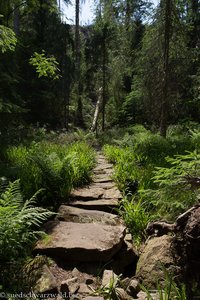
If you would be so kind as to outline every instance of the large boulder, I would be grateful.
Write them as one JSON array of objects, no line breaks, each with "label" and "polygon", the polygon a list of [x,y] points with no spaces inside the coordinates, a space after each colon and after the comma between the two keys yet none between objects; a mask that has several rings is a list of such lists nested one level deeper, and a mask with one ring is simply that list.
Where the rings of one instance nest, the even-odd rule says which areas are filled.
[{"label": "large boulder", "polygon": [[142,253],[138,261],[136,272],[136,276],[141,280],[145,287],[151,288],[155,288],[159,280],[165,279],[165,270],[172,271],[176,271],[175,267],[176,263],[176,258],[174,254],[174,248],[173,243],[174,239],[172,236],[164,235],[160,237],[155,237],[149,240],[144,248]]},{"label": "large boulder", "polygon": [[40,240],[37,244],[34,250],[35,253],[44,254],[58,259],[62,258],[63,259],[83,262],[96,261],[109,261],[120,249],[122,245],[125,234],[125,228],[123,225],[113,226],[98,224],[90,223],[86,223],[60,222],[50,221],[45,225],[46,231],[50,235],[47,241]]}]

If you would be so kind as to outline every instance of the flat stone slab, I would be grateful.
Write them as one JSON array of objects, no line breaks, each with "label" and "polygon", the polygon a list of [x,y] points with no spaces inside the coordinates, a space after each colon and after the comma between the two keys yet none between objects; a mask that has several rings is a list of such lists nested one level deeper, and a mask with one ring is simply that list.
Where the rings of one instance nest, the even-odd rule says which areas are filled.
[{"label": "flat stone slab", "polygon": [[90,188],[94,188],[95,189],[100,188],[98,187],[105,189],[103,190],[109,189],[115,187],[116,187],[116,185],[113,181],[109,181],[109,182],[92,183],[91,182]]},{"label": "flat stone slab", "polygon": [[104,195],[103,193],[103,198],[108,199],[122,199],[122,196],[119,190],[115,187],[116,188],[113,188],[105,190]]},{"label": "flat stone slab", "polygon": [[83,201],[79,200],[75,201],[69,203],[70,206],[72,206],[84,209],[93,210],[98,210],[106,212],[111,212],[120,205],[118,199],[100,199],[98,200]]},{"label": "flat stone slab", "polygon": [[92,179],[92,181],[96,183],[107,182],[111,182],[112,180],[113,179],[109,176],[104,174],[99,174],[95,175]]},{"label": "flat stone slab", "polygon": [[102,170],[111,169],[113,168],[113,165],[108,163],[104,163],[100,162],[102,163],[98,165],[94,168],[94,171]]},{"label": "flat stone slab", "polygon": [[81,199],[85,198],[86,199],[97,199],[102,198],[105,191],[104,189],[99,187],[94,189],[94,188],[89,187],[87,188],[83,188],[74,190],[71,194],[70,197],[72,198]]},{"label": "flat stone slab", "polygon": [[84,223],[62,222],[50,221],[46,223],[45,228],[46,233],[49,234],[48,240],[40,240],[37,244],[34,250],[34,253],[48,255],[46,256],[55,257],[59,259],[65,259],[75,261],[85,262],[100,261],[109,261],[120,249],[122,245],[125,234],[125,228],[123,225],[113,226],[99,224],[89,223]]},{"label": "flat stone slab", "polygon": [[109,225],[118,225],[123,222],[121,222],[119,217],[113,214],[108,213],[106,212],[94,210],[88,210],[70,206],[65,205],[61,205],[59,208],[58,213],[56,218],[61,221],[69,222],[84,223],[99,223]]},{"label": "flat stone slab", "polygon": [[84,201],[90,200],[105,199],[121,199],[122,197],[121,193],[120,192],[117,187],[112,187],[108,189],[100,188],[100,183],[98,187],[90,187],[78,189],[74,190],[71,194],[70,197],[77,200],[86,200]]},{"label": "flat stone slab", "polygon": [[108,175],[110,176],[113,175],[113,169],[106,169],[102,170],[104,169],[95,170],[94,168],[93,172],[95,176],[101,175],[105,176],[109,176]]}]

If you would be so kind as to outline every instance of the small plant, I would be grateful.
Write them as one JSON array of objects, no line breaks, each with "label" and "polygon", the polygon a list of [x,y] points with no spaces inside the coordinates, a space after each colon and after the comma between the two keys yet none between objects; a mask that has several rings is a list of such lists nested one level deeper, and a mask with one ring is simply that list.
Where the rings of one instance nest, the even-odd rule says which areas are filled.
[{"label": "small plant", "polygon": [[118,292],[117,288],[119,287],[120,281],[120,276],[117,276],[113,274],[113,276],[110,280],[109,284],[105,286],[100,287],[98,290],[93,293],[93,295],[99,295],[104,297],[104,299],[109,300],[119,300],[121,299]]},{"label": "small plant", "polygon": [[136,200],[136,197],[132,197],[132,199],[124,198],[121,202],[120,208],[119,209],[119,213],[122,217],[124,219],[125,223],[133,237],[134,240],[136,244],[138,244],[146,237],[145,232],[147,225],[150,220],[150,216],[147,211],[146,211],[141,199],[141,197],[139,201]]}]

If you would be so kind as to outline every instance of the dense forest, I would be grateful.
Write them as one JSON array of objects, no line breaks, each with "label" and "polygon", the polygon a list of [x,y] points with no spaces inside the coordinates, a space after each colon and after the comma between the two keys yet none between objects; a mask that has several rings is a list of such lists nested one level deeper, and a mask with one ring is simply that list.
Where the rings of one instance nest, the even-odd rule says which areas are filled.
[{"label": "dense forest", "polygon": [[[138,249],[148,238],[147,223],[160,220],[176,224],[178,216],[199,203],[200,171],[200,0],[160,0],[157,7],[149,0],[101,0],[93,3],[95,13],[93,23],[81,27],[79,18],[82,2],[75,0],[75,25],[70,25],[64,20],[60,7],[60,1],[52,0],[0,0],[0,291],[10,293],[18,291],[23,286],[24,292],[32,289],[36,275],[30,275],[30,270],[43,263],[44,258],[39,256],[32,257],[32,249],[38,238],[48,239],[40,229],[42,223],[55,217],[55,213],[63,202],[68,203],[72,190],[89,183],[97,160],[96,152],[100,151],[113,164],[114,172],[113,179],[123,196],[118,213],[125,223]],[[180,259],[181,275],[171,281],[167,278],[168,289],[166,298],[161,295],[159,299],[174,299],[184,300],[199,296],[200,288],[199,257],[193,249],[190,242],[178,233],[183,239],[178,241],[180,247],[186,248]],[[107,293],[104,299],[130,299]],[[2,293],[3,298],[16,298]],[[70,1],[64,0],[67,5],[71,5]],[[195,249],[200,249],[198,242]]]},{"label": "dense forest", "polygon": [[[71,128],[77,126],[82,128],[99,127],[103,130],[117,125],[124,126],[137,123],[141,123],[149,127],[160,128],[161,135],[165,136],[168,125],[190,121],[199,121],[199,13],[199,4],[197,0],[192,1],[161,1],[157,8],[153,7],[150,1],[109,1],[97,3],[94,23],[88,26],[79,27],[79,20],[76,15],[76,25],[69,25],[61,22],[61,16],[56,1],[52,0],[44,1],[33,1],[1,1],[1,102],[1,136],[8,134],[9,130],[23,124],[23,126],[30,125],[46,126],[50,129]],[[95,108],[99,100],[100,114],[98,125],[92,124]],[[76,4],[77,13],[80,4]]]}]

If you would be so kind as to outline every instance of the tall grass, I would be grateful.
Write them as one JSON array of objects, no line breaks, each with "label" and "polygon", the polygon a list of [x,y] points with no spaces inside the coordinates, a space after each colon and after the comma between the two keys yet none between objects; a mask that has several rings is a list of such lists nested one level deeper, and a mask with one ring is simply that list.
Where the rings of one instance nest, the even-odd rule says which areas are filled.
[{"label": "tall grass", "polygon": [[62,199],[67,199],[72,188],[85,183],[89,181],[95,158],[94,152],[85,142],[78,142],[68,146],[47,142],[40,142],[36,143],[34,142],[29,146],[16,146],[10,147],[7,151],[7,156],[13,170],[13,178],[20,178],[23,190],[25,195],[29,196],[41,188],[45,188],[45,193],[43,193],[43,202],[48,200],[48,205],[55,205]]}]

